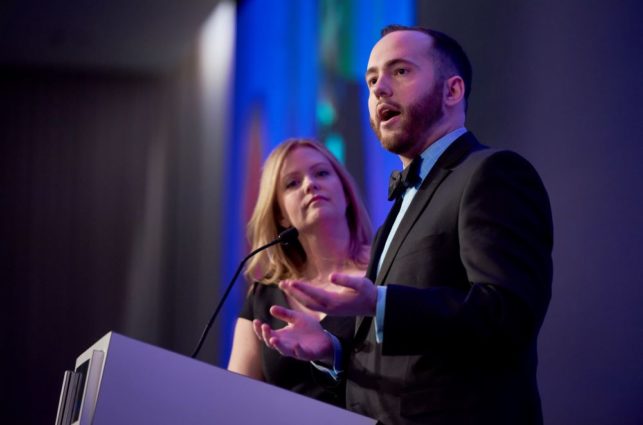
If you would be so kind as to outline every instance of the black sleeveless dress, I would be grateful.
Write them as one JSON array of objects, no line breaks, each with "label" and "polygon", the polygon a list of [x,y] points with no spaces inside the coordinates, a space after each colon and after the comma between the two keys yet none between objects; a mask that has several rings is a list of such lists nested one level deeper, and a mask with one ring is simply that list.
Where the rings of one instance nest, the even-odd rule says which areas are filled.
[{"label": "black sleeveless dress", "polygon": [[[287,357],[261,343],[261,359],[263,375],[266,382],[340,407],[345,407],[345,381],[337,382],[326,373],[319,371],[308,362]],[[272,317],[269,312],[270,307],[274,305],[290,308],[283,292],[275,285],[267,285],[256,282],[247,297],[239,317],[252,321],[256,318],[276,329],[285,327],[286,323]],[[320,323],[324,329],[341,339],[351,340],[354,331],[354,317],[343,317],[325,316]]]}]

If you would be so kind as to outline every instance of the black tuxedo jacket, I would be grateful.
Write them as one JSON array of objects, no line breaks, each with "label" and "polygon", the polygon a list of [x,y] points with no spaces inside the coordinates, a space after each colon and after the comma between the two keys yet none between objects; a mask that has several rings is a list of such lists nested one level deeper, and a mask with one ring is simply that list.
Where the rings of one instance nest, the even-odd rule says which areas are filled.
[{"label": "black tuxedo jacket", "polygon": [[480,145],[471,133],[465,133],[445,151],[422,184],[398,228],[378,274],[376,268],[386,237],[380,228],[376,236],[367,275],[377,284],[387,286],[383,344],[375,343],[373,318],[358,319],[356,336],[349,351],[347,374],[347,408],[377,419],[384,424],[502,424],[521,425],[542,423],[540,401],[536,384],[536,338],[550,299],[552,272],[552,224],[549,200],[541,180],[531,165],[516,153],[490,149]]}]

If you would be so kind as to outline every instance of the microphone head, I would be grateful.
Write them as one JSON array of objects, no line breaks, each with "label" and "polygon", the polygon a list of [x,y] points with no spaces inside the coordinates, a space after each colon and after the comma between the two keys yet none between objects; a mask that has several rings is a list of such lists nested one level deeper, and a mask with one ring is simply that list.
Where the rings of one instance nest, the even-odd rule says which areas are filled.
[{"label": "microphone head", "polygon": [[282,244],[286,245],[289,243],[294,242],[297,240],[298,236],[298,231],[295,227],[291,227],[283,231],[278,235],[277,240]]}]

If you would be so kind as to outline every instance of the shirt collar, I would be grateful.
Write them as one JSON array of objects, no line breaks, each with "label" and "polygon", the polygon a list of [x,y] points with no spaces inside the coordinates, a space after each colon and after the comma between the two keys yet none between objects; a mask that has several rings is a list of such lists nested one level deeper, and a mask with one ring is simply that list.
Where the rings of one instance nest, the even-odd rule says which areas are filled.
[{"label": "shirt collar", "polygon": [[420,172],[420,179],[423,181],[429,173],[439,158],[444,152],[455,140],[468,131],[465,127],[461,127],[448,133],[437,140],[421,153],[422,161]]}]

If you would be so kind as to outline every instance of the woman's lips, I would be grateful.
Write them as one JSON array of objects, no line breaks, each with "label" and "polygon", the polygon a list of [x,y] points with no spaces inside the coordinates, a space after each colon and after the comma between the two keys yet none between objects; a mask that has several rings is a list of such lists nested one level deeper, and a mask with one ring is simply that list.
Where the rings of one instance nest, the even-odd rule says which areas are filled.
[{"label": "woman's lips", "polygon": [[313,204],[314,203],[322,201],[327,201],[329,200],[325,197],[320,195],[315,195],[308,201],[307,206],[309,206]]}]

